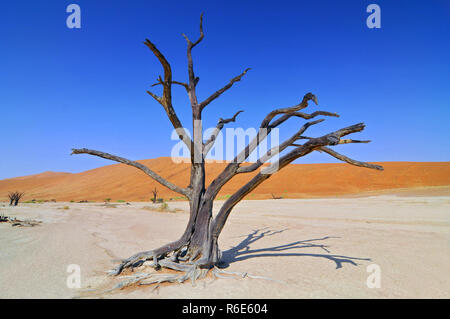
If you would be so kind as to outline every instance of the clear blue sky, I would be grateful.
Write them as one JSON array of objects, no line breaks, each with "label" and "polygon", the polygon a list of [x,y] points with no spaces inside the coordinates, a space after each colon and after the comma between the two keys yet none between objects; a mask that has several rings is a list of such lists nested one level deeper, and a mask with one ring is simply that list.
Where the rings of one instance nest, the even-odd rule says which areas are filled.
[{"label": "clear blue sky", "polygon": [[[374,140],[371,144],[339,146],[340,152],[364,161],[450,161],[449,127],[450,111],[450,1],[359,1],[299,1],[252,1],[248,0],[232,1],[98,1],[86,0],[24,1],[3,1],[0,16],[0,80],[1,134],[0,179],[51,170],[77,172],[112,163],[88,155],[69,156],[71,147],[88,147],[135,159],[169,156],[175,142],[170,140],[171,127],[162,109],[145,91],[162,71],[156,59],[142,43],[146,37],[150,38],[171,61],[175,80],[186,81],[186,44],[180,33],[197,38],[199,14],[204,11],[205,39],[194,51],[196,73],[201,79],[197,90],[202,100],[248,66],[252,68],[246,77],[205,111],[206,126],[213,126],[219,117],[228,117],[240,108],[246,111],[239,116],[238,127],[256,127],[267,112],[275,108],[296,104],[309,90],[318,96],[320,109],[337,112],[342,116],[338,119],[330,118],[308,134],[317,135],[363,121],[368,127],[357,138]],[[66,6],[71,3],[79,4],[82,11],[82,28],[78,30],[66,28]],[[184,123],[189,123],[190,109],[183,89],[177,88],[174,94],[175,107]],[[367,29],[365,22],[367,17],[366,8],[372,2],[381,6],[381,29]],[[335,162],[325,154],[314,154],[297,162]],[[292,120],[283,127],[282,136],[290,135],[298,125],[298,120]]]}]

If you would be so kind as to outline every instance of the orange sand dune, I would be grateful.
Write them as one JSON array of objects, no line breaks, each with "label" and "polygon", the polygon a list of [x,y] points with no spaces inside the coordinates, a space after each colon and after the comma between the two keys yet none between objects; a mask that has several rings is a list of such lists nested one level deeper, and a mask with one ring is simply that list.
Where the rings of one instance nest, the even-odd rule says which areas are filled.
[{"label": "orange sand dune", "polygon": [[[393,189],[438,186],[450,186],[450,162],[377,162],[385,168],[383,172],[356,167],[346,164],[292,164],[277,173],[261,185],[249,195],[247,199],[271,198],[271,194],[285,198],[300,198],[355,194]],[[114,164],[75,174],[48,172],[40,174],[0,180],[0,200],[6,200],[8,192],[17,190],[25,192],[24,200],[39,199],[44,200],[71,201],[90,200],[101,201],[109,197],[114,201],[120,200],[133,201],[148,201],[151,197],[151,191],[155,186],[158,190],[158,197],[169,199],[183,199],[180,195],[165,188],[137,169],[121,164]],[[140,161],[177,185],[186,186],[189,178],[189,164],[184,163],[178,164],[173,163],[171,158],[157,158]],[[222,199],[231,194],[251,178],[254,174],[240,174],[232,179],[222,190],[217,199]],[[207,163],[207,184],[220,173],[226,164]]]}]

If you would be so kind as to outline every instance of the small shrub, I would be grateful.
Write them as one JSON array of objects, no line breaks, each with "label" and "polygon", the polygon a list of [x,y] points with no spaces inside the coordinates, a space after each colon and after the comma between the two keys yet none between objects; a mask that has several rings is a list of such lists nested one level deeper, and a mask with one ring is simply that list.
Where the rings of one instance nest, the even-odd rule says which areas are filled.
[{"label": "small shrub", "polygon": [[112,201],[111,200],[111,198],[107,198],[103,201],[108,202]]},{"label": "small shrub", "polygon": [[122,203],[126,202],[123,200],[117,200],[117,202]]}]

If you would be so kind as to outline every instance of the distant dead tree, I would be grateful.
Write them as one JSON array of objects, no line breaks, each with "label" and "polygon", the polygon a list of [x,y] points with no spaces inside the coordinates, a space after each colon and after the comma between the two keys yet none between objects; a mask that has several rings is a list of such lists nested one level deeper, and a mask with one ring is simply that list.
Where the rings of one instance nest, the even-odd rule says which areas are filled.
[{"label": "distant dead tree", "polygon": [[15,196],[13,192],[12,194],[11,191],[8,195],[9,201],[10,199],[9,206],[12,206],[15,200]]},{"label": "distant dead tree", "polygon": [[[188,82],[173,81],[171,66],[166,58],[150,40],[146,39],[144,43],[160,62],[164,71],[163,77],[159,76],[154,86],[162,86],[162,96],[146,91],[154,100],[162,106],[172,125],[190,152],[190,180],[186,188],[176,185],[141,163],[100,151],[83,148],[72,150],[72,154],[88,154],[132,166],[142,171],[156,181],[171,190],[187,197],[189,201],[190,215],[185,231],[179,239],[155,249],[138,253],[124,260],[111,274],[119,275],[124,269],[137,267],[147,260],[151,260],[150,264],[156,269],[166,268],[182,272],[178,275],[171,274],[156,278],[151,275],[136,275],[133,280],[128,280],[123,284],[138,283],[182,282],[188,279],[195,280],[206,275],[209,269],[215,270],[221,259],[221,252],[218,246],[218,239],[227,220],[236,204],[263,182],[272,176],[274,171],[282,169],[295,160],[316,151],[320,151],[349,164],[379,170],[383,170],[381,166],[355,160],[337,152],[329,147],[349,143],[366,143],[370,142],[342,138],[350,134],[363,131],[365,125],[361,123],[342,128],[319,137],[308,137],[302,134],[311,126],[325,121],[322,119],[306,122],[290,138],[279,144],[278,148],[269,150],[255,162],[249,165],[241,165],[267,136],[276,128],[289,119],[312,119],[318,116],[327,116],[338,117],[338,114],[320,110],[309,113],[299,112],[308,107],[310,100],[318,105],[317,97],[309,92],[295,106],[274,109],[265,116],[259,126],[260,130],[244,149],[240,152],[207,187],[205,180],[205,158],[213,146],[224,125],[235,120],[240,111],[230,118],[226,119],[220,118],[210,138],[203,142],[202,112],[214,101],[244,77],[249,70],[245,70],[203,101],[199,101],[196,92],[199,79],[194,72],[192,51],[204,38],[201,15],[200,20],[200,37],[194,42],[183,34],[187,42],[187,60]],[[259,172],[226,200],[214,218],[212,213],[214,201],[219,192],[234,176],[257,171],[274,156],[284,151],[277,160]],[[186,131],[175,111],[172,102],[172,85],[181,86],[186,90],[192,110],[193,132],[192,137]]]},{"label": "distant dead tree", "polygon": [[20,200],[23,196],[24,195],[23,191],[22,193],[17,192],[16,194],[15,203],[14,201],[14,206],[17,206]]},{"label": "distant dead tree", "polygon": [[156,186],[153,191],[152,189],[153,197],[152,202],[155,203],[156,203],[157,199],[157,195],[158,191],[157,192]]},{"label": "distant dead tree", "polygon": [[25,193],[16,191],[17,192],[10,192],[8,195],[8,197],[10,201],[9,205],[12,206],[17,206],[21,198],[22,198],[24,194]]}]

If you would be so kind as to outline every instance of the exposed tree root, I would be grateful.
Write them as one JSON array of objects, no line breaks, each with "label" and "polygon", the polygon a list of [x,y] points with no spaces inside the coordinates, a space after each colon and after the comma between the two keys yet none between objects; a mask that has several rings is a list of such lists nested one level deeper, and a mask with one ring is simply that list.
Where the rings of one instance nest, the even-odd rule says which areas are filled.
[{"label": "exposed tree root", "polygon": [[177,271],[174,273],[142,272],[128,275],[124,275],[119,278],[124,279],[111,288],[95,295],[101,295],[105,293],[109,293],[129,287],[143,286],[148,285],[155,285],[154,290],[159,288],[160,284],[167,283],[183,283],[190,280],[193,286],[195,286],[197,280],[205,278],[209,272],[211,273],[214,279],[221,278],[233,278],[238,279],[247,278],[268,280],[280,283],[285,283],[285,282],[273,279],[268,277],[252,275],[248,273],[226,271],[215,267],[209,269],[200,267],[196,264],[182,264],[171,261],[168,259],[164,259],[159,261],[160,266],[167,269]]},{"label": "exposed tree root", "polygon": [[[229,261],[241,260],[243,254],[250,254],[254,256],[275,256],[287,250],[299,248],[320,248],[327,254],[313,254],[309,253],[303,254],[293,253],[293,255],[302,255],[326,258],[336,263],[336,268],[341,268],[343,262],[357,265],[353,260],[371,260],[367,258],[358,258],[331,254],[327,246],[323,244],[318,244],[314,242],[333,238],[328,236],[324,237],[293,242],[293,243],[260,249],[250,249],[250,245],[255,241],[264,237],[280,233],[285,230],[274,231],[262,229],[257,229],[251,233],[239,244],[226,254],[223,262],[214,264],[210,262],[212,256],[201,252],[198,248],[185,245],[180,248],[169,252],[160,248],[155,250],[138,253],[124,260],[111,274],[121,274],[113,285],[108,280],[102,288],[85,291],[87,297],[101,296],[107,293],[113,293],[127,289],[136,289],[141,286],[152,286],[154,291],[164,284],[184,283],[190,280],[194,287],[197,280],[208,278],[208,280],[223,279],[240,279],[247,278],[270,281],[285,284],[290,281],[283,281],[264,276],[253,275],[246,272],[225,271]],[[165,252],[155,257],[154,251]],[[275,252],[275,254],[267,254],[267,252]],[[169,246],[173,248],[174,244]]]},{"label": "exposed tree root", "polygon": [[[122,261],[120,265],[108,273],[111,275],[118,275],[122,273],[120,277],[121,281],[116,284],[111,288],[98,292],[99,290],[86,292],[89,296],[99,296],[129,287],[133,287],[149,285],[155,285],[154,290],[164,283],[183,283],[190,280],[194,287],[197,280],[205,278],[210,273],[213,279],[220,278],[247,278],[268,280],[283,283],[282,281],[275,280],[268,277],[257,276],[245,273],[226,271],[215,266],[206,268],[202,261],[207,260],[207,258],[198,258],[195,262],[189,252],[188,254],[188,249],[184,249],[181,253],[179,250],[173,252],[169,257],[167,252],[163,258],[158,260],[161,256],[155,256],[153,251],[142,252],[134,255]],[[164,268],[166,272],[159,272],[160,268]],[[153,271],[147,269],[153,267]],[[140,272],[133,272],[138,269]],[[181,259],[188,260],[183,262]]]},{"label": "exposed tree root", "polygon": [[130,257],[122,261],[122,263],[114,269],[108,272],[110,275],[114,275],[116,276],[120,274],[123,270],[130,267],[133,269],[136,264],[136,263],[141,262],[141,264],[145,261],[153,257],[154,263],[157,263],[157,258],[154,254],[153,251],[147,251],[145,252],[141,252]]},{"label": "exposed tree root", "polygon": [[[226,271],[219,268],[211,262],[209,256],[205,256],[200,248],[189,246],[189,243],[180,240],[157,249],[138,253],[124,260],[114,269],[108,272],[110,275],[117,276],[121,274],[120,279],[123,279],[106,292],[108,292],[133,286],[150,285],[156,284],[155,289],[162,283],[183,283],[189,279],[194,286],[197,280],[205,277],[208,273],[212,274],[213,278],[247,278],[268,280],[278,282],[283,282],[267,277],[257,276],[246,273],[234,272]],[[167,269],[170,273],[157,273],[161,268]],[[139,269],[139,272],[134,273],[135,269]],[[152,267],[154,271],[147,272]],[[218,256],[222,253],[217,252]]]},{"label": "exposed tree root", "polygon": [[[108,272],[111,275],[118,275],[128,268],[133,269],[141,266],[149,260],[154,261],[150,264],[146,264],[158,270],[163,267],[179,271],[188,271],[187,265],[194,265],[194,260],[199,256],[199,250],[192,250],[187,248],[187,242],[180,240],[161,247],[157,249],[138,253],[124,260],[114,269]],[[177,263],[180,261],[185,262],[184,264]]]}]

